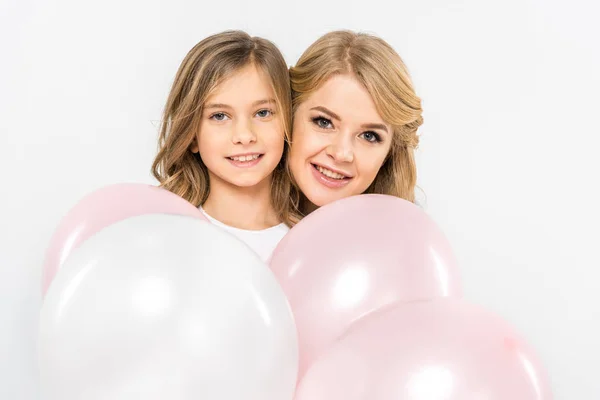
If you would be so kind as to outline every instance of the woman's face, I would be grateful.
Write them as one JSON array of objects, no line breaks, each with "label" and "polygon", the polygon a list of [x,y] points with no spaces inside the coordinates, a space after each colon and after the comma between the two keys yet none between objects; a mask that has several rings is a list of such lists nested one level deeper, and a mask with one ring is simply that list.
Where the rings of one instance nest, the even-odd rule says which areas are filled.
[{"label": "woman's face", "polygon": [[297,184],[310,202],[319,207],[339,199],[363,193],[373,182],[390,150],[393,132],[391,126],[382,120],[368,91],[352,75],[335,75],[307,98],[298,108],[294,116],[292,143],[289,159],[290,167]]}]

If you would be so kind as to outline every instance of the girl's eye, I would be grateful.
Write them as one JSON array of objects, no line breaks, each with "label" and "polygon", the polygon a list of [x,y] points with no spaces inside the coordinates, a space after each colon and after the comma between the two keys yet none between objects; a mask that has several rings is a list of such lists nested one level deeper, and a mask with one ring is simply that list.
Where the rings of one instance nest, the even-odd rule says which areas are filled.
[{"label": "girl's eye", "polygon": [[210,116],[209,119],[212,119],[218,121],[223,121],[228,118],[224,113],[215,113]]},{"label": "girl's eye", "polygon": [[381,136],[378,134],[374,132],[370,131],[366,132],[363,132],[361,135],[363,138],[369,142],[373,143],[377,143],[381,142]]},{"label": "girl's eye", "polygon": [[273,114],[272,110],[266,109],[262,109],[264,110],[260,110],[255,114],[259,117],[262,118],[266,118],[272,115]]},{"label": "girl's eye", "polygon": [[320,116],[318,117],[312,118],[312,122],[320,128],[325,129],[329,129],[333,128],[331,121],[331,120],[328,119]]}]

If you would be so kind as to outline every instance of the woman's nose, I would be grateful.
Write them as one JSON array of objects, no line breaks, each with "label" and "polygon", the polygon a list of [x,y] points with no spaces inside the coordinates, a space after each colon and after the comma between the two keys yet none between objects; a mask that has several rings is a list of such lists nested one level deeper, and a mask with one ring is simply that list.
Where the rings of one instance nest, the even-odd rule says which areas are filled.
[{"label": "woman's nose", "polygon": [[326,148],[326,153],[337,162],[344,163],[349,163],[353,162],[354,158],[354,154],[352,144],[348,138],[340,137],[344,135],[339,135],[341,136],[337,138]]}]

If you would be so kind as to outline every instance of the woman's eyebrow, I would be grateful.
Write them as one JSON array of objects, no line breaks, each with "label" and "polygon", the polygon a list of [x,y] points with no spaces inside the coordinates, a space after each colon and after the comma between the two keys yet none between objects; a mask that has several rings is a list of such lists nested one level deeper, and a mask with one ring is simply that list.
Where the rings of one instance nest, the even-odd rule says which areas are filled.
[{"label": "woman's eyebrow", "polygon": [[382,130],[387,133],[388,133],[388,129],[387,128],[384,124],[374,123],[368,123],[370,124],[365,124],[361,125],[361,128],[366,129],[375,129]]},{"label": "woman's eyebrow", "polygon": [[[341,117],[339,115],[325,107],[321,106],[316,106],[312,108],[309,110],[313,110],[320,111],[334,119],[338,121],[341,121]],[[369,123],[361,125],[361,128],[366,129],[372,129],[381,130],[387,133],[388,133],[388,129],[386,125],[378,123]]]},{"label": "woman's eyebrow", "polygon": [[317,106],[312,108],[309,110],[313,110],[320,111],[326,114],[332,118],[338,121],[341,121],[341,117],[337,114],[330,110],[325,107],[321,106]]}]

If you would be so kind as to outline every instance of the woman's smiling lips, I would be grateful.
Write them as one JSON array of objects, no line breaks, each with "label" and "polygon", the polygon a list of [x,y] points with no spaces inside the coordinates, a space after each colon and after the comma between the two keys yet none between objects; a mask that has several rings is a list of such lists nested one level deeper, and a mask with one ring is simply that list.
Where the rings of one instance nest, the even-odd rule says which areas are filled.
[{"label": "woman's smiling lips", "polygon": [[313,175],[318,182],[325,186],[329,188],[340,188],[345,186],[349,183],[352,178],[351,175],[341,171],[332,169],[319,164],[311,163],[311,170]]}]

